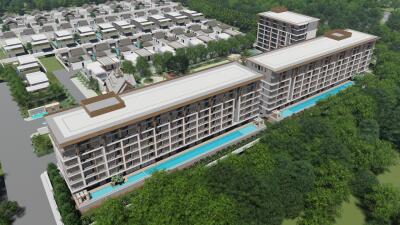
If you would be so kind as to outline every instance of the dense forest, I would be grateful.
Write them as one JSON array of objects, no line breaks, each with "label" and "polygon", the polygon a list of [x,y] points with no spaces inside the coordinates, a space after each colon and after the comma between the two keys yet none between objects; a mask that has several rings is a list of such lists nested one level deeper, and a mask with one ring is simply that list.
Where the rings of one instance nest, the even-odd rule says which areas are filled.
[{"label": "dense forest", "polygon": [[255,13],[279,4],[286,6],[290,9],[320,18],[322,31],[333,28],[351,28],[381,36],[375,51],[375,57],[371,73],[364,76],[357,77],[355,86],[337,95],[298,115],[275,124],[270,124],[262,136],[262,141],[241,156],[232,156],[212,167],[206,168],[199,166],[170,174],[158,173],[146,181],[144,187],[117,200],[110,200],[89,215],[84,216],[86,222],[93,220],[99,225],[118,224],[251,224],[281,224],[284,218],[298,218],[298,225],[326,225],[333,224],[340,213],[341,204],[352,195],[357,197],[366,215],[366,223],[373,225],[400,224],[400,190],[392,186],[378,183],[377,176],[398,162],[398,154],[400,147],[400,48],[399,16],[397,10],[386,24],[381,24],[382,8],[397,3],[388,1],[383,6],[381,2],[370,0],[314,0],[310,1],[226,0],[217,1],[207,0],[183,0],[184,4],[209,16],[239,27],[245,31],[254,31]]}]

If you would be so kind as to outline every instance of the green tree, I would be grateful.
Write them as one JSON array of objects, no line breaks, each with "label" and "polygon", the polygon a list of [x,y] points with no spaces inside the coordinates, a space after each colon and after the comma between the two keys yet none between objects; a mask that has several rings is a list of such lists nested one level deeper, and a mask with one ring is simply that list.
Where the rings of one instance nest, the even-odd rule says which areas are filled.
[{"label": "green tree", "polygon": [[126,60],[122,62],[122,64],[121,68],[123,72],[129,74],[134,75],[136,72],[136,68],[131,61],[127,60]]},{"label": "green tree", "polygon": [[0,224],[5,225],[11,225],[15,218],[18,217],[22,216],[24,212],[24,208],[21,208],[18,204],[17,202],[11,201],[2,201],[4,202],[0,202]]},{"label": "green tree", "polygon": [[126,206],[120,200],[116,200],[112,199],[107,201],[97,210],[96,211],[94,215],[94,221],[96,221],[96,224],[101,225],[112,225],[116,224],[120,225],[129,224],[128,221],[128,216]]},{"label": "green tree", "polygon": [[394,224],[392,220],[399,217],[400,211],[400,193],[399,189],[391,185],[378,185],[373,188],[373,192],[367,194],[365,200],[366,204],[365,204],[368,208],[370,219],[372,224],[380,225]]},{"label": "green tree", "polygon": [[138,57],[136,63],[136,68],[141,77],[150,77],[151,75],[150,66],[147,60],[143,57]]}]

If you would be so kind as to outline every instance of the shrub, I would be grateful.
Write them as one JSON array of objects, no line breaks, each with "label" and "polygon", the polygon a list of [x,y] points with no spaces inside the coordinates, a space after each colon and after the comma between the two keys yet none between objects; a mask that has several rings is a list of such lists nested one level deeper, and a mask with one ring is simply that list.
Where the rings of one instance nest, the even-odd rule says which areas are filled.
[{"label": "shrub", "polygon": [[81,219],[80,212],[75,208],[75,204],[71,197],[71,194],[64,180],[61,176],[55,164],[50,163],[47,168],[47,172],[51,183],[53,187],[54,196],[58,207],[58,209],[62,218],[62,222],[66,225],[81,225]]}]

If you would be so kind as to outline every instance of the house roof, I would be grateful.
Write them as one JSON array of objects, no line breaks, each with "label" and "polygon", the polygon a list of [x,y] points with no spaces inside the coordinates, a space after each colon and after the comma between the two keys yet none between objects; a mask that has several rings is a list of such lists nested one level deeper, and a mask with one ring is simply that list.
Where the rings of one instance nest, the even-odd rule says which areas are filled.
[{"label": "house roof", "polygon": [[25,75],[27,81],[29,85],[34,85],[45,82],[48,82],[48,79],[45,73],[38,71],[39,72],[30,73]]}]

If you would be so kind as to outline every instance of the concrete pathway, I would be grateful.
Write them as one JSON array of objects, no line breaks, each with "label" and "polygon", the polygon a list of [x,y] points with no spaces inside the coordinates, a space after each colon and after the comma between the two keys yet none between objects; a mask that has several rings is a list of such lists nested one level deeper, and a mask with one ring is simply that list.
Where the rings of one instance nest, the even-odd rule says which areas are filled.
[{"label": "concrete pathway", "polygon": [[54,197],[53,188],[51,184],[50,180],[48,176],[47,171],[44,171],[40,176],[44,189],[50,205],[51,211],[52,209],[53,216],[57,225],[64,225],[61,220],[62,220],[62,218],[58,209],[58,207]]},{"label": "concrete pathway", "polygon": [[71,78],[76,72],[74,71],[58,70],[53,72],[56,77],[63,86],[68,89],[69,92],[76,101],[78,104],[81,100],[86,99],[85,95],[83,94],[82,93],[71,80]]},{"label": "concrete pathway", "polygon": [[9,200],[16,201],[23,207],[25,207],[25,215],[15,221],[14,225],[54,225],[55,222],[39,175],[46,170],[48,163],[56,161],[53,154],[38,158],[33,152],[31,144],[30,135],[38,130],[37,128],[42,127],[44,120],[40,119],[28,122],[24,121],[19,112],[16,103],[13,101],[6,83],[0,83],[0,125],[0,160],[2,163],[3,169],[6,175],[5,180],[8,198]]}]

